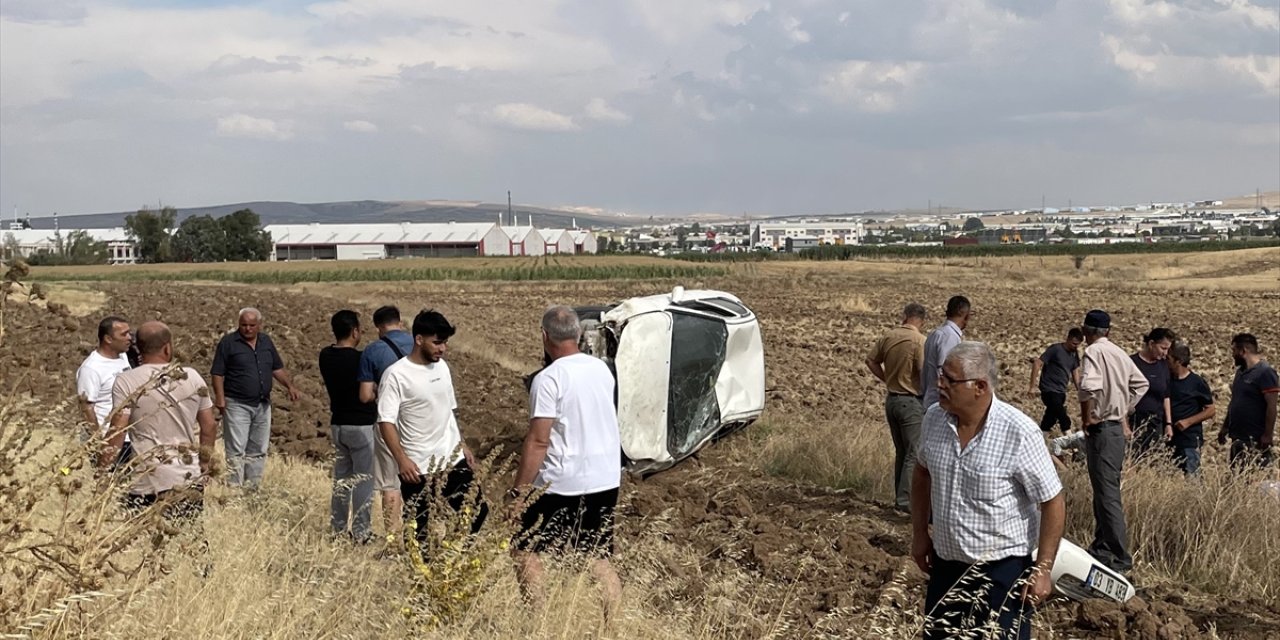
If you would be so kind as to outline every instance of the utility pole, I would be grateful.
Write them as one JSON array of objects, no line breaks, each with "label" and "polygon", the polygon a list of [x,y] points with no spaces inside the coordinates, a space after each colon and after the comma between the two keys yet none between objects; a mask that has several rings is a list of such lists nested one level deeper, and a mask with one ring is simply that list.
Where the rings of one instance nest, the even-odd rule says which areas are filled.
[{"label": "utility pole", "polygon": [[508,207],[507,211],[508,213],[508,217],[511,219],[513,227],[516,223],[513,216],[512,207],[512,203],[511,192],[512,191],[508,190]]}]

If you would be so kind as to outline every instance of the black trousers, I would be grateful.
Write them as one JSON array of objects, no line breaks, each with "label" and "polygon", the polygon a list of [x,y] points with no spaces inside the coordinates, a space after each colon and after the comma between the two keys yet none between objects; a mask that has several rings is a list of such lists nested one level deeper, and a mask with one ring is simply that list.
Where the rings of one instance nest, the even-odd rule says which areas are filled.
[{"label": "black trousers", "polygon": [[1041,397],[1045,407],[1045,412],[1039,426],[1045,432],[1051,431],[1056,424],[1060,429],[1064,433],[1069,431],[1072,423],[1066,405],[1066,393],[1041,390]]},{"label": "black trousers", "polygon": [[474,481],[474,474],[465,460],[460,462],[448,471],[424,476],[421,482],[411,483],[401,480],[401,492],[405,505],[413,511],[416,526],[415,536],[420,543],[426,542],[430,512],[438,485],[440,495],[454,512],[462,512],[464,508],[469,507],[475,515],[470,525],[470,530],[473,534],[479,531],[488,514],[488,508],[481,494],[476,495],[472,501],[468,501],[468,494]]},{"label": "black trousers", "polygon": [[980,635],[1001,640],[1030,640],[1031,617],[1035,609],[1022,601],[1020,580],[1028,577],[1032,562],[1030,556],[1017,556],[973,565],[941,559],[935,554],[932,559],[932,566],[926,591],[924,640],[939,640],[979,636],[977,631],[994,621],[999,630],[993,635]]}]

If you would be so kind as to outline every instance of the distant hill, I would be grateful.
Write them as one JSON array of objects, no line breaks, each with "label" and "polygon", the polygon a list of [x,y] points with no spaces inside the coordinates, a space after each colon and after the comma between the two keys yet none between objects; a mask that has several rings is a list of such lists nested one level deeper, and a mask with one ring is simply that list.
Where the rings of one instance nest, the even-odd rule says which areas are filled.
[{"label": "distant hill", "polygon": [[[245,208],[251,209],[261,217],[263,224],[428,222],[497,222],[501,212],[505,224],[512,224],[505,204],[457,201],[365,201],[305,203],[261,201],[192,208],[178,208],[178,223],[190,216],[209,215],[217,217]],[[580,228],[610,228],[635,224],[635,220],[626,217],[517,205],[513,205],[512,210],[519,224],[527,225],[531,215],[534,226],[541,228],[567,228],[576,222]],[[58,216],[58,224],[63,229],[123,227],[126,216],[135,212],[123,212]],[[53,217],[34,217],[29,220],[35,229],[53,228]]]}]

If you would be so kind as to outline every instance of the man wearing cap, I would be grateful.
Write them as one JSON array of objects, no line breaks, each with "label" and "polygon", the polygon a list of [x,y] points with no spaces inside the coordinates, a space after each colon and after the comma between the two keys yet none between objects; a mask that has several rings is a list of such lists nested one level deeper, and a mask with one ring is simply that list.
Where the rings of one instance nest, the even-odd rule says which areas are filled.
[{"label": "man wearing cap", "polygon": [[1132,558],[1127,549],[1127,537],[1120,488],[1120,482],[1127,442],[1132,433],[1126,419],[1146,392],[1150,383],[1125,351],[1108,340],[1111,324],[1109,314],[1101,310],[1091,310],[1086,314],[1082,328],[1086,343],[1079,386],[1082,422],[1086,436],[1084,446],[1092,491],[1095,522],[1094,539],[1089,549],[1092,555],[1118,572],[1128,572],[1132,567]]},{"label": "man wearing cap", "polygon": [[911,478],[914,470],[923,414],[919,382],[923,365],[925,336],[920,332],[926,313],[922,305],[913,301],[904,308],[901,325],[893,329],[876,343],[865,361],[872,374],[886,385],[885,412],[895,450],[894,478],[896,507],[901,511],[910,512]]}]

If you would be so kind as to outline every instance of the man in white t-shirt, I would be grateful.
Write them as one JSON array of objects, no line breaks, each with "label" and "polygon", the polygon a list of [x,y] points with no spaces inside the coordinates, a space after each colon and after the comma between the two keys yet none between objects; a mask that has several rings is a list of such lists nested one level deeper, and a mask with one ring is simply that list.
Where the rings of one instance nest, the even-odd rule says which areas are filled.
[{"label": "man in white t-shirt", "polygon": [[[379,430],[397,465],[403,502],[415,513],[416,538],[420,543],[425,540],[433,485],[443,483],[440,492],[455,511],[462,511],[474,480],[472,454],[463,441],[454,413],[457,405],[449,367],[443,359],[449,338],[457,331],[441,313],[429,310],[418,313],[412,325],[413,349],[408,355],[386,368],[378,387],[377,408]],[[478,494],[472,506],[477,515],[472,523],[472,533],[478,531],[487,514],[487,508]]]},{"label": "man in white t-shirt", "polygon": [[[112,409],[112,389],[118,374],[131,368],[126,354],[132,343],[129,324],[126,319],[116,316],[107,316],[100,321],[97,332],[98,347],[88,355],[76,372],[76,388],[84,420],[90,426],[81,433],[82,441],[105,436],[110,425],[108,419]],[[123,446],[118,449],[113,466],[123,465],[131,459],[133,453],[130,435],[125,431]]]},{"label": "man in white t-shirt", "polygon": [[615,379],[603,361],[579,351],[580,321],[574,310],[566,306],[553,306],[544,313],[541,324],[544,350],[553,362],[535,376],[531,386],[531,417],[510,499],[525,495],[534,487],[544,492],[520,514],[522,529],[514,548],[518,576],[526,596],[536,607],[544,603],[542,553],[575,550],[591,557],[591,571],[602,586],[606,623],[616,614],[621,594],[621,582],[608,557],[613,553],[613,523],[621,477],[621,444],[614,399]]}]

